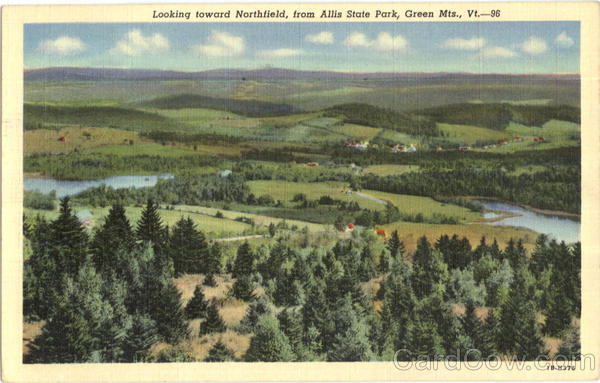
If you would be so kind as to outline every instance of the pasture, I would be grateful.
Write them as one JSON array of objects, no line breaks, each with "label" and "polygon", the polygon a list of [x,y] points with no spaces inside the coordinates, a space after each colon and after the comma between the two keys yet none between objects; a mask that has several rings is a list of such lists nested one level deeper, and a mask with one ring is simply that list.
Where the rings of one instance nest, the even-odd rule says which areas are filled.
[{"label": "pasture", "polygon": [[248,184],[254,194],[258,197],[265,194],[271,195],[276,200],[280,200],[283,202],[290,202],[296,194],[303,193],[307,199],[318,199],[323,196],[328,196],[334,199],[338,199],[350,202],[351,201],[357,202],[362,208],[374,210],[381,210],[385,207],[382,204],[353,195],[346,195],[347,185],[342,182],[297,182],[275,181],[249,181]]},{"label": "pasture", "polygon": [[481,213],[473,212],[466,208],[455,205],[438,202],[428,197],[395,194],[369,190],[361,190],[361,193],[386,201],[397,207],[401,213],[415,215],[420,213],[426,218],[432,218],[435,213],[457,218],[460,222],[472,222],[482,218]]},{"label": "pasture", "polygon": [[[121,145],[131,150],[131,144],[136,145],[140,143],[140,139],[137,132],[108,128],[82,127],[71,126],[54,130],[42,129],[24,131],[24,154],[28,155],[40,153],[56,154],[63,153],[68,153],[79,150],[109,145]],[[59,140],[64,136],[64,141]]]}]

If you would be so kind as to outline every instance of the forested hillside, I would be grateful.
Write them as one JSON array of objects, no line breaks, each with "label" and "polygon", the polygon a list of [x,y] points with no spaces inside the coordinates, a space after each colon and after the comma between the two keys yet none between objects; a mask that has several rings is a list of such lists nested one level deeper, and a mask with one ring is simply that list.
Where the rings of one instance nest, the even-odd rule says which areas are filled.
[{"label": "forested hillside", "polygon": [[[378,360],[434,358],[474,349],[469,355],[470,360],[484,359],[492,353],[530,360],[547,353],[543,336],[565,338],[559,351],[569,358],[578,358],[580,350],[576,320],[581,314],[580,282],[581,249],[579,243],[569,246],[540,236],[530,254],[517,239],[503,249],[484,237],[474,249],[467,239],[443,235],[432,244],[426,237],[420,238],[415,253],[406,252],[401,233],[394,232],[382,245],[369,230],[321,248],[314,237],[306,236],[303,242],[290,241],[290,230],[281,227],[270,230],[275,241],[268,245],[252,246],[246,241],[238,245],[233,258],[226,260],[220,243],[208,244],[200,228],[184,216],[171,228],[165,227],[155,204],[149,200],[138,223],[129,223],[123,207],[116,203],[99,229],[89,234],[73,214],[68,199],[62,199],[58,218],[48,221],[39,217],[24,227],[27,253],[24,268],[24,318],[45,321],[41,332],[30,345],[24,360],[28,363],[175,361],[193,361],[197,358],[187,345],[199,338],[226,333],[250,337],[246,349],[234,352],[221,336],[216,338],[203,359],[209,361],[373,361]],[[173,278],[195,274],[203,276],[193,288],[194,294],[185,304]],[[239,324],[232,324],[225,308],[245,302],[246,310]],[[230,275],[234,282],[219,299],[204,296],[215,286],[222,288],[223,275]]]}]

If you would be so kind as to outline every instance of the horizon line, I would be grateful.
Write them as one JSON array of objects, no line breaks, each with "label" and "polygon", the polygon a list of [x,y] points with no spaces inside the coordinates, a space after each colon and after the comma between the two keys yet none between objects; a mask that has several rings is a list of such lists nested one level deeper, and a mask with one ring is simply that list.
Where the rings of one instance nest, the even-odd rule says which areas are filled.
[{"label": "horizon line", "polygon": [[536,75],[559,76],[581,76],[580,72],[543,72],[545,73],[535,72],[528,73],[518,72],[513,73],[507,72],[485,72],[445,71],[431,72],[421,71],[423,72],[414,71],[402,72],[380,71],[371,72],[357,71],[348,71],[328,69],[297,69],[278,67],[246,68],[218,68],[194,70],[168,69],[144,68],[101,67],[87,66],[48,66],[46,67],[23,67],[24,71],[51,69],[89,69],[112,70],[150,71],[175,72],[190,74],[213,71],[249,71],[272,70],[284,70],[300,72],[327,72],[341,74],[434,74],[453,74],[476,75],[506,75],[521,76]]}]

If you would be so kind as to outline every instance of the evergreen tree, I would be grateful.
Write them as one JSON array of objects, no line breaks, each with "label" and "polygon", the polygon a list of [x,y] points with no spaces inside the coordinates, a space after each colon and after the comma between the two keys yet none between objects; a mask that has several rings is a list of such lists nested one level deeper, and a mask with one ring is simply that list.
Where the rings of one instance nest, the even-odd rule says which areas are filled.
[{"label": "evergreen tree", "polygon": [[85,229],[78,219],[72,212],[69,202],[69,196],[60,199],[60,204],[59,215],[56,220],[52,221],[49,227],[50,231],[50,253],[56,263],[58,272],[65,272],[69,275],[75,275],[86,259],[88,247],[88,238]]},{"label": "evergreen tree", "polygon": [[392,269],[388,277],[383,284],[384,291],[382,317],[382,338],[379,342],[382,349],[386,348],[386,343],[394,351],[408,347],[410,326],[413,319],[413,309],[416,304],[416,299],[414,295],[410,281],[410,269],[400,260],[392,262]]},{"label": "evergreen tree", "polygon": [[165,250],[167,237],[165,237],[165,230],[162,225],[162,221],[158,212],[158,205],[153,200],[149,199],[144,210],[143,209],[141,217],[139,220],[137,225],[136,234],[137,239],[145,243],[152,243],[154,251],[158,256],[162,256]]},{"label": "evergreen tree", "polygon": [[184,310],[181,304],[181,294],[170,280],[161,290],[153,303],[151,315],[157,325],[158,333],[164,341],[171,344],[175,344],[188,336],[189,332],[187,323],[185,317]]},{"label": "evergreen tree", "polygon": [[186,220],[182,217],[176,224],[172,231],[170,242],[170,250],[174,265],[176,275],[187,273],[201,273],[207,271],[206,266],[209,250],[204,234],[196,229],[195,225],[189,216]]},{"label": "evergreen tree", "polygon": [[269,315],[273,314],[273,309],[271,304],[265,296],[263,295],[251,302],[246,311],[246,314],[240,323],[239,330],[242,333],[249,333],[253,332],[257,324],[259,319],[262,315],[269,314]]},{"label": "evergreen tree", "polygon": [[543,328],[544,334],[552,336],[560,336],[568,327],[571,321],[571,312],[569,304],[566,303],[568,299],[562,286],[552,285],[547,296],[547,303],[548,309],[546,313],[546,319]]},{"label": "evergreen tree", "polygon": [[448,269],[443,260],[442,254],[437,250],[432,250],[430,245],[426,238],[426,236],[419,239],[413,261],[413,265],[412,284],[415,294],[418,298],[422,298],[437,290],[444,290],[448,279]]},{"label": "evergreen tree", "polygon": [[521,267],[516,274],[515,280],[512,286],[507,300],[501,306],[498,345],[499,352],[514,352],[521,357],[533,358],[543,354],[543,343],[538,333],[537,316],[537,310],[531,298],[534,294],[534,279],[527,267]]},{"label": "evergreen tree", "polygon": [[379,261],[377,269],[379,273],[384,274],[388,272],[390,268],[390,263],[392,259],[390,253],[387,249],[383,249],[380,254]]},{"label": "evergreen tree", "polygon": [[187,304],[185,308],[185,315],[187,319],[205,318],[208,305],[208,303],[205,299],[201,286],[197,285],[195,288],[193,296]]},{"label": "evergreen tree", "polygon": [[213,346],[209,351],[208,355],[204,361],[207,362],[224,362],[235,361],[235,356],[232,350],[230,349],[219,339]]},{"label": "evergreen tree", "polygon": [[358,270],[360,280],[365,282],[369,280],[375,276],[375,264],[370,246],[368,244],[363,247],[361,254],[359,272]]},{"label": "evergreen tree", "polygon": [[317,341],[321,345],[314,350],[317,352],[326,351],[331,343],[333,330],[333,325],[331,319],[330,307],[323,291],[323,288],[317,281],[309,286],[306,303],[302,306],[302,311],[304,330],[306,334],[310,328],[313,327],[317,330],[319,335]]},{"label": "evergreen tree", "polygon": [[222,267],[221,260],[223,252],[222,246],[216,241],[211,247],[207,259],[206,266],[206,270],[207,274],[218,274],[222,271]]},{"label": "evergreen tree", "polygon": [[289,341],[286,335],[280,330],[278,320],[274,316],[268,315],[264,315],[259,320],[256,327],[256,331],[251,339],[250,344],[245,356],[245,360],[249,362],[255,362],[259,361],[264,362],[293,361],[294,357]]},{"label": "evergreen tree", "polygon": [[277,317],[280,324],[280,328],[288,338],[292,350],[296,357],[295,360],[300,361],[310,361],[317,360],[318,356],[311,341],[315,339],[313,336],[317,330],[313,327],[308,330],[306,335],[304,332],[301,312],[296,308],[286,308],[279,313]]},{"label": "evergreen tree", "polygon": [[352,302],[352,296],[349,294],[338,304],[339,308],[334,314],[335,332],[335,338],[327,356],[328,360],[333,361],[368,361],[373,359],[374,355],[371,348],[368,337],[368,327],[364,318],[361,312],[356,312]]},{"label": "evergreen tree", "polygon": [[404,243],[400,240],[399,235],[397,230],[394,230],[391,234],[387,244],[387,247],[390,252],[391,258],[395,259],[403,256],[405,252],[405,248]]},{"label": "evergreen tree", "polygon": [[233,296],[240,300],[247,301],[251,300],[254,296],[254,285],[249,275],[239,276],[234,283],[232,287],[232,292]]},{"label": "evergreen tree", "polygon": [[147,314],[143,314],[136,312],[133,316],[131,329],[128,333],[123,345],[124,355],[123,357],[125,362],[142,362],[146,360],[148,351],[152,345],[158,342],[158,337],[156,323]]},{"label": "evergreen tree", "polygon": [[110,208],[109,213],[100,229],[95,234],[91,244],[91,248],[97,269],[102,272],[107,272],[118,268],[116,256],[119,251],[131,252],[135,244],[135,238],[130,223],[126,216],[124,207],[120,203],[116,203]]},{"label": "evergreen tree", "polygon": [[465,313],[461,318],[462,328],[466,336],[470,337],[471,343],[471,348],[477,350],[477,352],[472,352],[465,356],[470,360],[484,360],[494,351],[487,348],[490,346],[487,342],[484,325],[476,314],[474,302],[467,302],[465,309]]},{"label": "evergreen tree", "polygon": [[73,302],[63,301],[53,311],[42,329],[42,333],[36,337],[30,346],[30,351],[25,359],[25,363],[82,363],[90,361],[94,349],[92,332],[86,320],[79,314],[78,309]]},{"label": "evergreen tree", "polygon": [[227,329],[221,317],[218,310],[216,301],[214,298],[208,306],[206,312],[207,313],[205,322],[202,323],[200,327],[200,335],[206,335],[204,334],[223,332]]},{"label": "evergreen tree", "polygon": [[244,276],[248,277],[254,270],[253,259],[253,255],[249,244],[246,240],[243,244],[238,247],[237,254],[234,265],[232,275],[234,278],[238,278]]}]

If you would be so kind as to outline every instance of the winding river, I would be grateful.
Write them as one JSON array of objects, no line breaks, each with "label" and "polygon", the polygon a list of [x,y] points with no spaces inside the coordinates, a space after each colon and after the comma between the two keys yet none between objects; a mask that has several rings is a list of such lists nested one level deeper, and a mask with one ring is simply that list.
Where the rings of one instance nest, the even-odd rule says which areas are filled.
[{"label": "winding river", "polygon": [[24,178],[24,189],[29,191],[33,190],[45,193],[49,193],[54,190],[58,199],[68,195],[75,195],[87,189],[104,185],[117,189],[122,188],[129,188],[150,187],[155,185],[159,179],[167,179],[174,178],[169,174],[151,175],[141,176],[135,175],[115,176],[102,179],[79,181],[72,181],[58,180],[50,178]]},{"label": "winding river", "polygon": [[489,219],[495,219],[501,216],[493,212],[504,212],[508,213],[512,216],[487,223],[490,225],[499,226],[514,226],[527,228],[537,232],[547,234],[550,238],[569,243],[580,241],[580,222],[574,219],[555,215],[538,213],[518,206],[503,202],[484,200],[476,200],[485,208],[484,218]]}]

